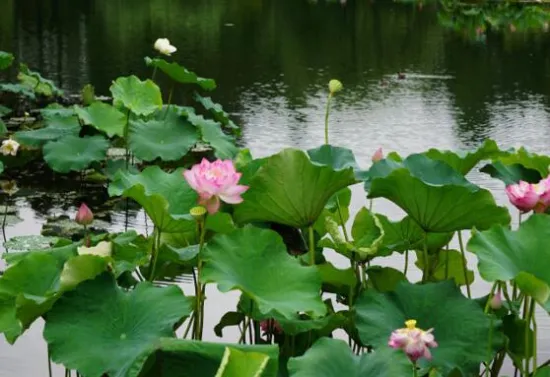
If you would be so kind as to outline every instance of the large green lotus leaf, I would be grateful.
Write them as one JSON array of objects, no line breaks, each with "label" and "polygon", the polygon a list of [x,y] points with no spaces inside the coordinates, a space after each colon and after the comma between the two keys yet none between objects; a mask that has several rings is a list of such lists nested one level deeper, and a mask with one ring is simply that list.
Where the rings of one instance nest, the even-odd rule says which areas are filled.
[{"label": "large green lotus leaf", "polygon": [[173,110],[168,110],[157,113],[153,119],[148,120],[138,119],[132,120],[130,124],[128,137],[129,147],[136,157],[144,161],[151,161],[157,158],[167,161],[172,161],[177,160],[186,155],[199,139],[197,129],[183,117]]},{"label": "large green lotus leaf", "polygon": [[78,255],[68,260],[65,264],[59,278],[60,285],[60,289],[64,291],[73,289],[83,282],[94,278],[98,275],[104,272],[107,268],[108,260],[105,258],[93,255]]},{"label": "large green lotus leaf", "polygon": [[15,59],[13,54],[4,51],[0,51],[0,70],[4,70],[10,67]]},{"label": "large green lotus leaf", "polygon": [[170,63],[163,59],[157,58],[152,59],[147,57],[145,59],[147,65],[158,68],[175,81],[184,84],[196,84],[206,90],[212,90],[216,88],[216,84],[215,80],[206,78],[199,77],[195,73],[188,70],[184,67],[175,62]]},{"label": "large green lotus leaf", "polygon": [[528,169],[536,170],[544,177],[548,176],[550,164],[550,156],[542,155],[535,154],[527,151],[523,146],[516,151],[507,153],[497,159],[506,165],[519,164],[523,166]]},{"label": "large green lotus leaf", "polygon": [[229,113],[225,112],[220,104],[213,102],[210,97],[203,97],[196,93],[194,95],[194,99],[202,105],[204,109],[208,111],[213,115],[215,120],[219,122],[224,126],[234,130],[239,130],[239,128],[229,117]]},{"label": "large green lotus leaf", "polygon": [[302,357],[291,358],[288,365],[290,377],[386,377],[407,376],[412,374],[412,369],[411,364],[403,354],[395,352],[389,349],[381,349],[371,353],[366,353],[360,356],[356,356],[351,350],[347,344],[341,340],[326,338],[320,338]]},{"label": "large green lotus leaf", "polygon": [[[484,314],[482,309],[475,301],[465,298],[452,281],[414,285],[407,282],[399,283],[394,292],[380,293],[370,290],[363,292],[356,303],[356,323],[359,335],[364,344],[372,345],[376,349],[386,347],[391,333],[396,329],[405,327],[404,322],[410,319],[418,320],[417,326],[425,330],[433,328],[435,338],[440,346],[432,349],[433,359],[421,361],[421,365],[438,369],[445,377],[455,368],[461,372],[463,376],[468,376],[469,366],[486,360],[488,355],[488,343],[492,324],[489,317]],[[492,330],[493,346],[501,346],[503,341],[502,333]]]},{"label": "large green lotus leaf", "polygon": [[155,287],[147,282],[140,283],[131,291],[125,291],[118,287],[114,278],[107,272],[94,279],[81,284],[73,291],[67,292],[56,303],[46,318],[44,336],[48,343],[52,360],[69,368],[79,370],[82,375],[89,377],[100,377],[105,374],[115,377],[137,377],[145,361],[156,348],[161,338],[174,336],[174,325],[192,312],[192,300],[185,297],[180,289],[175,286],[161,288]]},{"label": "large green lotus leaf", "polygon": [[124,135],[124,131],[127,116],[112,106],[108,104],[97,101],[85,108],[75,107],[75,111],[83,122],[105,133],[110,137],[116,136],[123,137]]},{"label": "large green lotus leaf", "polygon": [[107,154],[107,150],[109,147],[109,141],[102,136],[85,136],[81,138],[74,135],[70,135],[56,141],[51,141],[44,145],[43,149],[44,159],[55,172],[66,173],[70,171],[80,171],[86,168],[94,162],[104,160]]},{"label": "large green lotus leaf", "polygon": [[122,196],[132,198],[142,206],[157,228],[162,232],[171,233],[182,232],[193,230],[196,226],[195,220],[189,219],[189,210],[196,206],[198,195],[187,183],[183,177],[181,168],[171,173],[166,173],[157,166],[152,166],[145,169],[139,174],[131,174],[125,171],[119,171],[114,180],[109,186],[108,191],[111,196]]},{"label": "large green lotus leaf", "polygon": [[550,216],[539,214],[535,214],[520,225],[519,229],[514,231],[499,225],[482,232],[476,232],[468,243],[467,248],[478,256],[478,267],[481,277],[487,281],[502,281],[515,280],[518,286],[524,293],[533,297],[550,311],[549,303],[550,299],[550,246],[547,241],[550,234]]},{"label": "large green lotus leaf", "polygon": [[351,267],[343,270],[336,268],[332,263],[326,262],[325,263],[316,265],[322,280],[323,291],[326,292],[336,293],[344,296],[349,295],[350,289],[355,289],[358,283],[355,272]]},{"label": "large green lotus leaf", "polygon": [[51,80],[46,79],[39,74],[38,72],[30,70],[27,65],[21,63],[19,66],[19,72],[17,76],[18,79],[22,85],[26,86],[35,93],[43,95],[47,97],[55,96],[59,96],[63,94],[63,93],[60,89],[56,87],[55,83]]},{"label": "large green lotus leaf", "polygon": [[237,207],[235,213],[235,219],[242,223],[254,221],[270,221],[300,228],[311,225],[316,221],[330,197],[340,190],[356,182],[352,168],[341,170],[335,170],[328,166],[317,164],[311,161],[303,151],[292,149],[286,149],[281,152],[268,158],[252,178],[249,184],[250,188],[243,196],[244,202]]},{"label": "large green lotus leaf", "polygon": [[550,366],[548,366],[538,369],[536,373],[533,377],[550,377]]},{"label": "large green lotus leaf", "polygon": [[[506,208],[497,206],[493,197],[490,192],[471,183],[448,165],[440,161],[434,161],[423,155],[411,155],[401,164],[384,160],[374,165],[377,169],[369,172],[369,178],[365,185],[369,190],[369,198],[383,197],[389,199],[400,207],[427,232],[447,232],[475,227],[479,229],[486,229],[495,223],[506,224],[510,223],[510,215]],[[384,169],[379,168],[385,165]]]},{"label": "large green lotus leaf", "polygon": [[371,286],[379,292],[387,292],[394,291],[397,285],[402,281],[407,281],[407,278],[404,273],[396,269],[389,267],[373,266],[368,268],[366,272],[369,278],[368,282],[370,286]]},{"label": "large green lotus leaf", "polygon": [[[324,315],[327,310],[320,297],[321,280],[316,268],[303,266],[294,258],[287,253],[286,247],[278,233],[270,230],[247,226],[226,235],[216,235],[206,246],[202,256],[204,263],[200,278],[206,283],[214,281],[222,292],[238,289],[253,299],[258,311],[263,315],[283,317],[289,319],[297,318],[297,312],[307,312],[315,317]],[[283,282],[285,289],[280,289]]]},{"label": "large green lotus leaf", "polygon": [[220,367],[214,377],[261,377],[267,365],[269,358],[266,354],[255,352],[246,352],[230,347],[226,347],[225,352]]},{"label": "large green lotus leaf", "polygon": [[28,257],[6,270],[0,279],[0,331],[4,333],[8,342],[13,343],[34,320],[47,311],[53,302],[53,298],[59,287],[59,280],[62,266],[54,256],[44,253],[32,253]]},{"label": "large green lotus leaf", "polygon": [[14,134],[14,138],[23,145],[38,147],[50,141],[54,141],[67,136],[77,136],[81,127],[76,116],[72,115],[68,116],[64,114],[54,114],[43,115],[46,127],[34,130],[26,131],[20,131]]},{"label": "large green lotus leaf", "polygon": [[205,119],[202,115],[197,115],[193,112],[189,111],[187,114],[187,118],[200,132],[202,140],[213,148],[215,156],[221,159],[234,159],[238,152],[238,148],[236,147],[234,138],[224,133],[221,127],[220,123],[209,119]]},{"label": "large green lotus leaf", "polygon": [[307,152],[311,160],[312,161],[321,165],[326,165],[331,167],[336,170],[341,170],[351,168],[358,171],[359,167],[352,151],[346,148],[338,147],[330,145],[323,145],[317,148],[308,150]]},{"label": "large green lotus leaf", "polygon": [[35,92],[26,85],[22,84],[3,83],[0,83],[0,92],[5,92],[12,93],[17,95],[34,101],[36,98]]},{"label": "large green lotus leaf", "polygon": [[279,352],[278,347],[273,345],[252,345],[215,343],[177,339],[165,338],[160,340],[160,345],[155,355],[151,357],[149,367],[142,377],[214,377],[220,368],[227,347],[243,352],[250,353],[257,353],[265,355],[269,358],[261,377],[277,377]]},{"label": "large green lotus leaf", "polygon": [[502,153],[494,140],[486,139],[484,143],[475,150],[469,151],[458,151],[458,152],[447,150],[431,149],[423,153],[426,156],[433,160],[442,161],[446,163],[462,175],[468,174],[480,161],[492,158]]},{"label": "large green lotus leaf", "polygon": [[510,185],[519,182],[520,180],[532,183],[538,183],[542,177],[540,173],[536,170],[527,168],[520,164],[514,164],[506,165],[499,160],[481,167],[480,171],[489,175],[494,178],[501,180],[506,185]]},{"label": "large green lotus leaf", "polygon": [[114,106],[119,107],[123,106],[137,115],[147,116],[162,108],[162,98],[160,89],[153,81],[149,80],[142,81],[135,76],[130,76],[126,77],[120,77],[109,87],[113,97]]}]

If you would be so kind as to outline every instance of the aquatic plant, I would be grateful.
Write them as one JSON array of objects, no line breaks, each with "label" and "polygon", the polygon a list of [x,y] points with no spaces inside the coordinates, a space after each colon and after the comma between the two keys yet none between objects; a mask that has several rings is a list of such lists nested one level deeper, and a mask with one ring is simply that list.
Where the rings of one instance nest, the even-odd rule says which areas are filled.
[{"label": "aquatic plant", "polygon": [[[3,256],[8,266],[0,279],[0,332],[13,344],[39,317],[45,320],[44,336],[51,360],[86,377],[189,376],[259,377],[420,376],[498,376],[507,356],[523,377],[548,375],[550,361],[538,361],[536,310],[550,312],[550,217],[545,206],[530,214],[544,195],[550,157],[530,153],[524,149],[502,150],[490,139],[472,151],[431,150],[407,156],[376,151],[369,167],[359,167],[352,150],[328,144],[305,151],[289,148],[270,156],[254,159],[247,150],[238,150],[230,133],[235,127],[221,107],[199,94],[192,95],[203,110],[164,104],[158,84],[131,76],[116,79],[111,87],[112,101],[65,108],[57,106],[41,109],[45,127],[16,133],[14,137],[25,149],[40,148],[48,165],[60,173],[92,168],[105,173],[109,196],[129,199],[141,206],[154,227],[153,234],[140,234],[134,230],[117,233],[88,234],[80,239],[54,238]],[[239,294],[237,307],[222,315],[213,330],[220,338],[227,327],[238,328],[239,336],[224,343],[205,342],[205,309],[211,289]],[[465,175],[485,160],[482,171],[500,180],[525,219],[513,229],[509,210],[497,204],[491,192],[469,181]],[[365,207],[352,214],[350,186],[361,183],[365,191],[362,200],[388,199],[403,210],[404,217],[396,221]],[[146,63],[178,82],[208,91],[215,87],[213,80],[201,78],[174,62],[149,58]],[[476,275],[493,284],[485,297],[471,298],[470,285]],[[380,266],[382,258],[393,254],[403,254],[403,270]],[[192,278],[194,293],[187,296],[175,282],[184,273]],[[191,151],[201,140],[212,147],[205,159],[194,158]],[[124,158],[117,162],[105,158],[112,145],[124,146]],[[75,220],[93,227],[91,212],[82,207]],[[345,259],[347,267],[337,267],[328,255],[330,249]],[[478,258],[477,275],[465,259],[468,251]],[[329,86],[329,100],[340,86]],[[417,267],[420,279],[410,278],[413,269]]]}]

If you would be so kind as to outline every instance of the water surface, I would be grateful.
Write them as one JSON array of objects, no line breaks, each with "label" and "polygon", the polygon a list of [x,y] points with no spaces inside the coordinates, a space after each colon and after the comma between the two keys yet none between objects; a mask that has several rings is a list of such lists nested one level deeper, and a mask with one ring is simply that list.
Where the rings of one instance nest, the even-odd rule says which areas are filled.
[{"label": "water surface", "polygon": [[[0,50],[12,51],[22,60],[70,93],[77,93],[84,84],[93,83],[98,94],[107,94],[112,80],[120,75],[135,74],[147,78],[152,74],[144,65],[143,57],[153,54],[152,45],[157,37],[167,37],[179,48],[173,59],[204,76],[215,78],[219,87],[212,96],[225,107],[243,127],[242,145],[249,148],[255,156],[264,156],[286,147],[311,148],[323,143],[323,121],[328,79],[339,77],[346,89],[336,97],[331,118],[331,143],[353,149],[361,165],[367,168],[373,151],[380,146],[404,155],[432,148],[473,148],[487,138],[493,138],[503,147],[523,145],[533,151],[545,153],[550,145],[549,112],[550,76],[550,36],[546,33],[489,33],[484,41],[477,42],[461,33],[447,30],[439,24],[437,8],[365,0],[315,3],[298,0],[78,0],[3,0],[0,4]],[[47,217],[62,214],[73,215],[77,204],[84,199],[99,206],[107,199],[103,190],[69,182],[55,175],[28,171],[28,178],[19,183],[22,189],[13,200],[24,221],[7,229],[8,237],[39,232]],[[38,325],[18,341],[14,348],[0,342],[0,376],[46,376],[46,353]],[[131,211],[128,216],[116,208],[107,219],[118,230],[134,226],[144,233],[145,223],[142,211]],[[215,324],[224,312],[233,308],[235,295],[220,300],[216,295],[208,303],[210,324]],[[499,203],[506,204],[501,183],[474,172],[471,180],[493,190]],[[541,320],[539,324],[541,360],[547,359],[550,353],[549,323]],[[374,208],[397,219],[402,213],[391,204],[378,201]],[[359,187],[354,192],[354,211],[366,203]],[[489,287],[478,279],[474,288],[475,295],[484,295]],[[390,258],[382,263],[402,268],[402,261]],[[181,101],[184,93],[177,91],[175,96]],[[405,79],[398,79],[398,72],[405,72]]]}]

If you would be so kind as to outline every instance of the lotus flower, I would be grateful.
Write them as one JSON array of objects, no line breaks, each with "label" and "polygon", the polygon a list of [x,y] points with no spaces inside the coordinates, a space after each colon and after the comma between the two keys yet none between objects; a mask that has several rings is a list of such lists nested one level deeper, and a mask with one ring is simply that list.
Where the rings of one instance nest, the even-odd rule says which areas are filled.
[{"label": "lotus flower", "polygon": [[383,149],[382,148],[378,148],[373,155],[371,159],[373,163],[376,162],[380,161],[380,160],[384,159]]},{"label": "lotus flower", "polygon": [[500,289],[499,289],[496,294],[492,297],[489,305],[493,310],[497,310],[501,308],[502,306],[502,295]]},{"label": "lotus flower", "polygon": [[398,329],[392,332],[388,344],[391,347],[395,349],[402,349],[414,364],[417,360],[423,357],[427,359],[431,359],[431,353],[429,348],[433,348],[438,346],[432,333],[433,329],[425,331],[416,327],[416,320],[409,320],[405,322],[406,328]]},{"label": "lotus flower", "polygon": [[0,182],[0,186],[1,190],[10,196],[14,195],[19,189],[16,183],[16,181],[12,180],[8,180],[10,181],[4,181]]},{"label": "lotus flower", "polygon": [[162,54],[169,56],[173,53],[177,51],[176,47],[170,44],[170,41],[166,38],[158,38],[154,44],[154,48],[160,52]]},{"label": "lotus flower", "polygon": [[520,181],[516,184],[508,185],[506,188],[506,192],[511,203],[522,212],[528,212],[532,210],[540,213],[544,212],[550,204],[550,177],[548,177],[535,184],[531,184],[524,181]]},{"label": "lotus flower", "polygon": [[20,145],[18,142],[10,138],[11,139],[4,140],[1,145],[0,150],[2,154],[7,156],[8,155],[16,156],[18,150]]},{"label": "lotus flower", "polygon": [[75,220],[78,224],[86,226],[87,225],[91,224],[93,220],[93,214],[89,207],[84,203],[82,203],[77,212],[76,217],[75,215]]},{"label": "lotus flower", "polygon": [[217,160],[211,163],[207,159],[203,159],[201,163],[195,165],[189,170],[184,171],[183,174],[187,182],[199,195],[199,204],[205,207],[210,214],[216,213],[219,209],[220,205],[220,200],[226,203],[233,204],[237,204],[243,201],[241,194],[248,190],[248,186],[238,184],[241,174],[236,171],[232,160]]},{"label": "lotus flower", "polygon": [[343,84],[338,80],[334,79],[329,81],[329,90],[331,95],[341,91],[343,88]]}]

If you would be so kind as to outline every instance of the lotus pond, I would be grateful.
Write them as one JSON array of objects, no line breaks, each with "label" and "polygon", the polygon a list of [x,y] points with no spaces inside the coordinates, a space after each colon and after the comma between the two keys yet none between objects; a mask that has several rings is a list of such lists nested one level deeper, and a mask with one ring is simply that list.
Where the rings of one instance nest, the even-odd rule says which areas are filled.
[{"label": "lotus pond", "polygon": [[[173,5],[173,15],[191,14],[183,30],[195,29],[185,37],[167,11],[168,1],[137,2],[130,9],[121,2],[98,1],[60,8],[47,1],[32,11],[10,0],[0,6],[18,22],[1,35],[0,54],[1,132],[4,254],[0,290],[0,331],[3,335],[0,375],[81,376],[293,376],[549,376],[550,249],[546,241],[550,227],[550,157],[545,155],[547,80],[543,70],[545,36],[513,31],[466,38],[442,23],[441,9],[406,5],[296,4],[298,11],[289,13],[290,2],[248,4],[237,11],[222,1]],[[386,21],[389,49],[362,49],[363,40],[343,45],[355,32],[374,45],[377,37],[361,27],[366,19]],[[329,50],[295,54],[326,33],[327,47],[345,52],[334,62]],[[110,56],[99,50],[89,56],[116,64],[88,63],[85,50],[68,48],[76,41],[113,50]],[[484,62],[482,56],[520,57],[526,47],[517,40],[530,41],[530,59]],[[261,53],[254,57],[255,43],[243,43],[253,29],[263,31]],[[273,32],[298,32],[282,37],[277,62],[272,61]],[[280,16],[299,13],[317,33],[298,33],[300,20]],[[35,19],[61,21],[38,31],[23,26]],[[64,54],[78,54],[78,64],[63,68]],[[124,33],[111,27],[131,12]],[[36,59],[28,41],[38,41],[43,57]],[[55,54],[50,42],[61,49],[54,65],[47,54]],[[146,33],[138,26],[151,20],[154,30]],[[527,79],[518,67],[531,70],[534,79]],[[128,41],[141,36],[139,48]],[[352,13],[358,23],[347,28]],[[83,42],[83,35],[103,41]],[[418,31],[408,42],[410,28]],[[408,51],[395,46],[416,45]],[[330,31],[341,30],[337,39]]]}]

